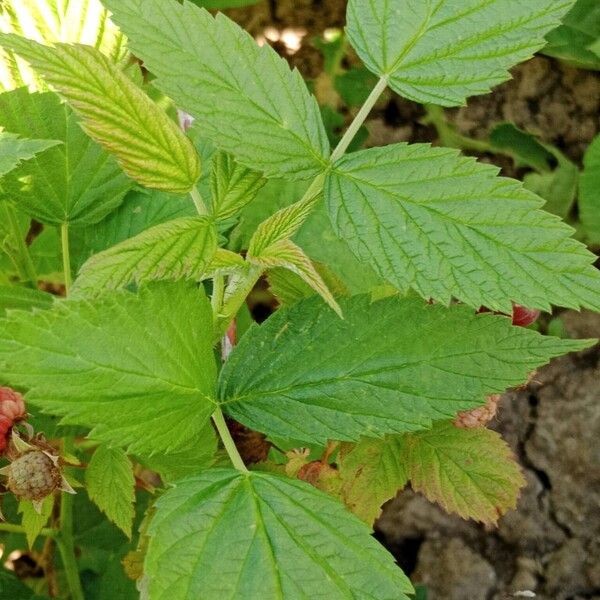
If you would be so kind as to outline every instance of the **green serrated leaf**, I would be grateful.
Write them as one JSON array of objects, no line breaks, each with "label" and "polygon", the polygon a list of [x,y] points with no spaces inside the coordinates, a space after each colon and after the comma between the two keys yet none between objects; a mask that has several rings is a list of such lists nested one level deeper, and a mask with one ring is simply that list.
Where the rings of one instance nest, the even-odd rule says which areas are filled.
[{"label": "green serrated leaf", "polygon": [[350,0],[348,6],[348,21],[347,32],[350,41],[367,67],[376,74],[387,79],[389,85],[402,96],[418,102],[449,106],[463,105],[468,96],[488,93],[492,87],[510,78],[508,68],[529,58],[545,44],[544,36],[559,24],[560,20],[574,4],[575,0],[432,0],[370,0]]},{"label": "green serrated leaf", "polygon": [[184,478],[197,474],[201,471],[212,466],[215,461],[218,443],[218,439],[214,427],[208,422],[203,431],[184,448],[176,452],[155,455],[151,457],[140,457],[141,462],[147,467],[157,472],[165,483],[173,483]]},{"label": "green serrated leaf", "polygon": [[0,44],[27,60],[69,103],[82,120],[81,126],[88,134],[109,152],[115,155],[123,170],[132,178],[146,187],[174,193],[189,193],[201,175],[198,156],[191,142],[174,121],[101,52],[89,46],[60,44],[51,47],[11,34],[0,34]]},{"label": "green serrated leaf", "polygon": [[398,144],[355,153],[339,160],[326,180],[325,195],[330,218],[338,235],[347,241],[357,258],[370,264],[388,281],[402,291],[412,288],[426,298],[432,298],[446,304],[454,297],[475,307],[485,306],[503,312],[512,312],[511,302],[548,311],[552,304],[567,307],[600,309],[600,272],[593,267],[594,257],[582,244],[571,238],[573,230],[554,216],[539,209],[544,202],[515,180],[497,177],[498,169],[461,156],[454,150],[421,144]]},{"label": "green serrated leaf", "polygon": [[68,300],[58,303],[50,310],[32,313],[16,312],[0,322],[0,370],[8,385],[28,389],[27,401],[44,412],[64,416],[63,423],[92,427],[91,435],[94,439],[129,449],[129,453],[145,455],[184,449],[203,431],[213,409],[216,368],[212,347],[212,312],[209,303],[196,286],[180,282],[148,285],[137,295],[126,292],[112,292],[93,302]]},{"label": "green serrated leaf", "polygon": [[310,178],[322,172],[327,166],[329,146],[316,101],[309,93],[300,74],[290,69],[287,63],[268,45],[261,47],[242,29],[222,14],[215,17],[186,1],[182,6],[174,0],[105,0],[104,4],[111,10],[114,20],[129,37],[131,49],[157,78],[155,86],[174,100],[178,106],[202,121],[202,135],[210,140],[220,149],[234,156],[239,163],[263,172],[268,177]]},{"label": "green serrated leaf", "polygon": [[0,177],[16,168],[22,162],[34,158],[35,155],[61,143],[60,141],[44,140],[20,139],[18,135],[7,133],[0,130]]},{"label": "green serrated leaf", "polygon": [[580,180],[579,205],[580,217],[585,230],[588,236],[593,243],[600,243],[600,136],[597,136],[587,150],[584,159],[584,169]]},{"label": "green serrated leaf", "polygon": [[[114,62],[124,62],[128,55],[125,45],[125,38],[110,20],[106,9],[102,7],[100,0],[4,0],[0,5],[0,32],[13,33],[36,40],[42,43],[67,42],[85,44],[97,48]],[[28,84],[31,90],[44,89],[44,85],[32,71],[26,63],[8,51],[0,49],[0,90],[11,90]]]},{"label": "green serrated leaf", "polygon": [[22,527],[24,528],[29,548],[33,548],[34,543],[51,516],[54,504],[54,495],[48,495],[42,502],[39,512],[34,507],[32,501],[23,501],[19,502],[18,512],[22,515],[21,522]]},{"label": "green serrated leaf", "polygon": [[344,443],[338,457],[338,467],[342,483],[341,494],[345,504],[360,518],[371,526],[380,515],[382,506],[387,501],[394,497],[396,493],[408,483],[408,477],[402,451],[403,447],[403,436],[387,436],[381,439],[363,439],[355,446]]},{"label": "green serrated leaf", "polygon": [[40,309],[50,308],[53,304],[54,296],[48,293],[42,291],[14,286],[8,286],[0,285],[0,316],[4,316],[7,310],[30,310],[35,308]]},{"label": "green serrated leaf", "polygon": [[223,152],[218,152],[213,160],[213,168],[211,178],[211,213],[215,219],[222,221],[236,216],[243,208],[253,201],[260,190],[266,183],[266,179],[260,174],[236,163],[233,157]]},{"label": "green serrated leaf", "polygon": [[371,537],[369,529],[357,519],[344,511],[339,503],[305,483],[266,473],[255,472],[245,475],[230,469],[212,469],[180,483],[160,498],[149,532],[150,540],[144,569],[149,579],[149,595],[155,600],[167,600],[175,597],[179,600],[258,598],[266,600],[294,599],[391,598],[406,600],[414,589],[388,553]]},{"label": "green serrated leaf", "polygon": [[133,520],[135,513],[134,505],[135,501],[135,481],[132,463],[122,449],[102,444],[95,451],[85,472],[85,484],[90,499],[105,513],[109,520],[116,524],[127,536],[131,538]]},{"label": "green serrated leaf", "polygon": [[107,289],[115,289],[123,287],[132,282],[141,283],[156,280],[200,279],[212,261],[217,247],[216,231],[211,220],[205,217],[183,217],[155,226],[134,237],[93,256],[84,264],[72,289],[73,296],[95,296]]},{"label": "green serrated leaf", "polygon": [[447,512],[455,512],[465,519],[470,518],[489,524],[496,523],[499,517],[515,507],[521,489],[526,483],[520,468],[508,446],[497,433],[485,428],[459,429],[451,423],[443,422],[434,425],[432,430],[406,436],[403,458],[413,489],[424,494],[428,499],[440,503]]},{"label": "green serrated leaf", "polygon": [[248,6],[256,4],[262,0],[191,0],[191,2],[199,6],[209,9],[224,9],[241,7]]},{"label": "green serrated leaf", "polygon": [[29,94],[26,89],[23,88],[0,95],[0,126],[13,133],[38,139],[62,141],[61,145],[51,148],[22,164],[4,177],[2,183],[3,197],[14,200],[19,209],[46,224],[59,225],[66,222],[78,226],[97,223],[122,202],[124,196],[133,184],[121,170],[115,160],[82,131],[74,114],[53,93]]},{"label": "green serrated leaf", "polygon": [[307,445],[323,443],[329,439],[356,441],[360,436],[377,437],[391,432],[399,433],[429,428],[434,421],[483,404],[487,395],[503,391],[526,380],[528,373],[555,356],[590,346],[590,341],[561,340],[544,337],[532,331],[512,326],[509,318],[486,314],[478,315],[466,306],[428,305],[415,298],[390,297],[371,304],[366,296],[338,299],[344,315],[344,321],[315,298],[302,301],[288,309],[280,309],[262,325],[249,330],[232,353],[220,374],[219,397],[225,411],[244,425],[272,436],[303,441]]},{"label": "green serrated leaf", "polygon": [[580,68],[600,70],[600,54],[596,50],[600,43],[600,5],[597,0],[577,0],[573,8],[566,16],[561,26],[557,28],[547,35],[548,44],[543,49],[544,54],[562,59]]}]

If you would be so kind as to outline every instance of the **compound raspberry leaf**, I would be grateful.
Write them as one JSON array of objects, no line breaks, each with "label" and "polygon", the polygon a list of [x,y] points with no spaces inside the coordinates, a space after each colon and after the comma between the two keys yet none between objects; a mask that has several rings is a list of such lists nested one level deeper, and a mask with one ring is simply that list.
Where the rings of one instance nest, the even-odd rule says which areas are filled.
[{"label": "compound raspberry leaf", "polygon": [[134,507],[135,497],[135,481],[132,464],[124,451],[120,448],[102,444],[95,451],[85,471],[85,477],[86,489],[89,497],[106,515],[115,524],[130,538],[135,511]]},{"label": "compound raspberry leaf", "polygon": [[459,155],[457,151],[423,144],[398,144],[355,153],[339,160],[325,183],[325,195],[330,217],[337,234],[347,241],[357,258],[370,264],[387,280],[403,292],[412,287],[426,298],[432,298],[446,304],[454,297],[474,307],[484,306],[510,314],[512,302],[533,308],[550,311],[552,304],[572,308],[587,307],[600,310],[600,272],[592,266],[596,257],[572,237],[573,230],[558,218],[539,209],[544,201],[514,180],[496,176],[499,169]]},{"label": "compound raspberry leaf", "polygon": [[430,500],[440,503],[447,512],[455,512],[465,519],[470,518],[489,524],[496,523],[499,517],[516,506],[520,490],[526,483],[520,468],[507,444],[498,433],[485,428],[461,429],[448,422],[435,423],[431,430],[405,436],[402,458],[413,489],[424,494]]},{"label": "compound raspberry leaf", "polygon": [[213,469],[181,482],[159,499],[149,530],[150,541],[145,562],[145,572],[149,580],[149,595],[155,600],[167,600],[175,597],[179,600],[223,600],[243,598],[282,599],[392,598],[406,600],[413,591],[410,583],[388,553],[370,536],[370,530],[333,499],[304,482],[258,472],[243,474],[231,469]]},{"label": "compound raspberry leaf", "polygon": [[241,339],[221,371],[219,397],[225,411],[246,426],[278,438],[287,438],[311,444],[323,444],[329,439],[356,441],[360,436],[377,437],[387,433],[400,433],[428,428],[434,420],[453,417],[457,412],[484,404],[487,395],[503,391],[526,380],[529,373],[555,356],[588,347],[592,342],[544,337],[532,331],[512,326],[509,318],[487,314],[476,315],[475,311],[465,306],[428,305],[418,299],[387,298],[370,304],[367,295],[339,299],[344,321],[317,298],[301,301],[289,308],[279,310],[261,326],[255,326]]},{"label": "compound raspberry leaf", "polygon": [[92,302],[67,300],[58,303],[50,310],[31,312],[13,312],[0,322],[0,372],[8,385],[29,390],[25,399],[44,412],[64,417],[62,423],[90,427],[93,439],[129,449],[131,454],[150,455],[185,449],[203,430],[214,408],[216,368],[212,347],[212,312],[209,303],[195,285],[180,283],[153,283],[136,295],[126,292],[112,292]]},{"label": "compound raspberry leaf", "polygon": [[[100,0],[18,0],[4,0],[0,5],[0,32],[13,33],[26,37],[31,37],[43,43],[64,42],[85,44],[97,48],[114,62],[122,62],[129,56],[125,46],[125,38],[118,29],[110,20],[106,9],[102,7]],[[8,51],[0,48],[0,90],[11,90],[27,84],[30,89],[45,90],[44,84],[30,68],[28,64]]]},{"label": "compound raspberry leaf", "polygon": [[0,126],[13,134],[44,140],[57,140],[63,143],[51,148],[22,164],[2,178],[2,197],[14,200],[19,209],[45,224],[58,225],[66,222],[78,226],[97,223],[120,204],[133,182],[124,174],[115,160],[88,136],[84,133],[72,111],[62,103],[56,94],[47,92],[30,94],[22,88],[11,92],[0,94]]},{"label": "compound raspberry leaf", "polygon": [[182,5],[174,0],[104,0],[105,4],[113,14],[113,19],[128,37],[131,49],[157,78],[154,84],[181,108],[202,122],[202,135],[222,150],[234,156],[239,163],[263,172],[267,177],[309,178],[323,172],[329,155],[329,145],[316,100],[309,92],[299,72],[290,70],[288,63],[268,45],[259,47],[253,38],[221,13],[215,17],[186,0]]},{"label": "compound raspberry leaf", "polygon": [[69,103],[81,119],[81,125],[88,134],[109,152],[115,155],[123,170],[132,178],[146,187],[174,193],[189,193],[201,175],[198,156],[192,144],[174,121],[101,52],[89,46],[60,44],[51,47],[14,35],[0,34],[0,44],[27,60]]},{"label": "compound raspberry leaf", "polygon": [[402,452],[402,436],[386,436],[380,439],[363,438],[356,446],[345,444],[341,448],[337,462],[342,483],[341,494],[343,501],[351,510],[371,527],[381,513],[381,507],[388,500],[394,497],[396,493],[408,483],[408,478]]},{"label": "compound raspberry leaf", "polygon": [[132,282],[140,283],[161,279],[171,280],[186,279],[200,279],[213,259],[217,246],[217,233],[211,220],[205,217],[183,217],[153,227],[134,237],[93,256],[83,265],[72,291],[74,295],[89,297],[101,293],[105,290],[123,287]]},{"label": "compound raspberry leaf", "polygon": [[386,79],[391,87],[402,96],[421,103],[430,103],[443,106],[455,106],[464,104],[467,97],[489,92],[492,87],[510,78],[508,70],[514,65],[529,58],[545,44],[544,36],[560,23],[561,19],[573,5],[575,0],[432,0],[350,0],[348,7],[348,35],[351,43],[367,67],[376,74]]}]

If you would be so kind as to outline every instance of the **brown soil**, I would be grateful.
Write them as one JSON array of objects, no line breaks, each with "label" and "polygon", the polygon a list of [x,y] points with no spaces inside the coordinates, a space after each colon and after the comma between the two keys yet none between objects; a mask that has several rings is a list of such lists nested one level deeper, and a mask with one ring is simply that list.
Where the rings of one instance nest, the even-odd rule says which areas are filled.
[{"label": "brown soil", "polygon": [[[516,510],[505,516],[494,531],[449,515],[410,491],[403,492],[387,505],[378,524],[377,535],[397,557],[400,564],[417,581],[427,585],[430,600],[500,600],[533,597],[543,600],[600,600],[600,358],[600,348],[558,360],[538,374],[536,381],[523,391],[506,394],[495,425],[519,456],[529,483]],[[579,163],[587,146],[600,129],[600,74],[577,70],[541,56],[515,68],[512,80],[495,89],[492,94],[472,99],[467,107],[448,112],[462,134],[484,139],[494,123],[510,120],[556,146]],[[270,0],[250,9],[230,11],[231,15],[254,35],[261,35],[266,27],[306,29],[302,50],[287,58],[309,78],[317,77],[323,64],[319,53],[309,41],[326,28],[344,25],[345,2],[334,0]],[[400,141],[436,141],[435,131],[418,123],[424,113],[420,106],[392,95],[380,105],[369,123],[369,145],[382,145]],[[562,314],[569,333],[576,337],[600,337],[600,315],[568,312]],[[508,159],[482,157],[497,163],[509,174],[515,173]]]}]

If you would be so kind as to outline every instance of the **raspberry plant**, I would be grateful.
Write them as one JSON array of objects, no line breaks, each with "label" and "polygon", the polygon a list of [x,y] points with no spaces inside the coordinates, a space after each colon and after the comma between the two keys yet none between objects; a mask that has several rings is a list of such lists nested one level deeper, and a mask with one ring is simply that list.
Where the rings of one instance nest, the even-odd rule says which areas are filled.
[{"label": "raspberry plant", "polygon": [[[243,598],[409,598],[413,586],[369,532],[384,503],[408,483],[449,511],[490,525],[515,504],[524,479],[504,440],[486,427],[504,390],[525,382],[533,371],[555,356],[587,348],[593,341],[550,338],[523,327],[553,306],[600,309],[600,278],[591,253],[572,237],[572,228],[542,209],[543,200],[490,167],[448,148],[406,143],[348,153],[354,138],[386,88],[417,102],[453,107],[509,78],[508,69],[531,56],[574,4],[573,0],[349,0],[346,37],[377,82],[336,147],[331,149],[318,106],[300,75],[268,46],[262,47],[223,14],[214,15],[186,0],[102,0],[11,0],[2,5],[0,125],[2,192],[3,285],[0,289],[0,383],[24,393],[30,414],[4,420],[3,448],[30,446],[9,458],[7,487],[20,499],[21,524],[4,523],[0,530],[56,540],[70,598],[113,597],[117,586],[127,598],[138,595],[124,578],[121,559],[143,599],[164,600]],[[88,498],[133,542],[113,542],[91,586],[84,565],[86,537],[76,528],[92,511]],[[245,300],[265,274],[282,306],[263,325],[245,326]],[[259,463],[244,461],[230,431],[243,425],[271,450]],[[39,280],[64,285],[66,299],[38,290]],[[187,134],[178,126],[176,108],[194,118]],[[35,447],[43,433],[62,456]],[[70,479],[78,492],[75,498],[58,489]],[[280,210],[265,210],[267,196],[276,197]]]}]

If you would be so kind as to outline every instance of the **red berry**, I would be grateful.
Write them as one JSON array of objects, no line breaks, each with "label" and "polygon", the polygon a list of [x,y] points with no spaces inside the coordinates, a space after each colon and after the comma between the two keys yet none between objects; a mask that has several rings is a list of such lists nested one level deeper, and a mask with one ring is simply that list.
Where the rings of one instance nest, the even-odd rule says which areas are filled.
[{"label": "red berry", "polygon": [[26,416],[26,411],[24,401],[22,395],[11,388],[5,387],[0,387],[0,416],[4,416],[14,422],[24,419]]},{"label": "red berry", "polygon": [[532,324],[538,319],[540,315],[540,311],[535,309],[529,309],[517,304],[513,304],[512,324],[516,326],[526,327]]}]

